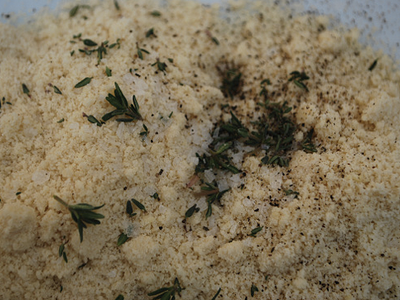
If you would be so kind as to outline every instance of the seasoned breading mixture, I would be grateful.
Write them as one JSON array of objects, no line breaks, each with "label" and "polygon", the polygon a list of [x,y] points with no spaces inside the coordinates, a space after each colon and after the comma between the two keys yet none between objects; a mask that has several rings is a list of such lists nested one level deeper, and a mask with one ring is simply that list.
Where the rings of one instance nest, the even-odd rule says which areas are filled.
[{"label": "seasoned breading mixture", "polygon": [[395,299],[400,297],[400,73],[390,57],[359,45],[359,31],[333,29],[328,17],[312,15],[294,16],[270,2],[233,3],[224,8],[177,0],[160,3],[147,0],[123,1],[93,1],[86,3],[67,3],[60,13],[41,15],[34,21],[18,27],[0,23],[0,299],[117,299],[152,299],[158,295],[164,299],[367,299]]}]

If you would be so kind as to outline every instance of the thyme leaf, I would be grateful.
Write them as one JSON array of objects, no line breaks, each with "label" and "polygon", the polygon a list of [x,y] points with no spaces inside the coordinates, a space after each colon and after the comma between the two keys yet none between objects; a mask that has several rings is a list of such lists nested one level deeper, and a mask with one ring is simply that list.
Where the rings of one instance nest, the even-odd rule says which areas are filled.
[{"label": "thyme leaf", "polygon": [[309,90],[307,86],[305,85],[303,81],[310,79],[305,73],[304,71],[300,72],[298,71],[294,71],[290,73],[291,76],[288,81],[290,82],[293,81],[295,85],[307,91],[308,92]]},{"label": "thyme leaf", "polygon": [[299,194],[300,193],[291,189],[286,189],[288,190],[284,190],[284,192],[286,196],[291,195],[295,195],[295,198],[297,198],[297,197]]},{"label": "thyme leaf", "polygon": [[212,37],[211,40],[217,45],[219,45],[220,44],[217,38],[216,37]]},{"label": "thyme leaf", "polygon": [[89,39],[84,39],[83,41],[84,45],[85,45],[90,47],[95,46],[99,45],[95,42]]},{"label": "thyme leaf", "polygon": [[134,205],[135,203],[135,207],[136,205],[140,210],[145,211],[146,211],[145,206],[141,203],[135,199],[132,198],[131,200]]},{"label": "thyme leaf", "polygon": [[140,132],[140,136],[144,137],[142,138],[144,139],[146,138],[149,132],[149,131],[146,125],[145,124],[141,125],[143,126],[144,131]]},{"label": "thyme leaf", "polygon": [[187,210],[185,214],[185,217],[186,219],[191,217],[194,213],[199,211],[201,209],[195,204]]},{"label": "thyme leaf", "polygon": [[96,118],[92,115],[89,115],[89,116],[84,113],[83,112],[83,117],[86,117],[89,122],[95,124],[100,127],[104,124],[101,122]]},{"label": "thyme leaf", "polygon": [[147,39],[148,38],[152,36],[155,37],[157,37],[154,32],[154,28],[152,28],[148,30],[145,35]]},{"label": "thyme leaf", "polygon": [[377,65],[378,59],[375,59],[373,63],[372,63],[368,69],[370,71],[372,71]]},{"label": "thyme leaf", "polygon": [[54,92],[57,94],[60,94],[61,96],[62,93],[57,86],[53,85]]},{"label": "thyme leaf", "polygon": [[70,205],[65,202],[60,198],[54,194],[54,199],[64,206],[70,211],[73,221],[77,223],[80,237],[80,242],[84,241],[83,240],[83,228],[87,228],[87,224],[91,224],[96,225],[100,224],[99,219],[103,219],[104,217],[102,214],[96,213],[93,211],[102,208],[104,204],[100,206],[93,206],[89,204],[83,203],[78,204],[74,205]]},{"label": "thyme leaf", "polygon": [[80,88],[89,84],[91,81],[93,77],[87,77],[85,78],[79,82],[74,86],[76,88]]},{"label": "thyme leaf", "polygon": [[88,5],[78,5],[74,6],[69,12],[69,16],[71,17],[74,17],[78,12],[80,8],[90,8],[90,6]]},{"label": "thyme leaf", "polygon": [[251,296],[254,297],[255,292],[259,292],[259,289],[253,284],[252,283],[251,290]]},{"label": "thyme leaf", "polygon": [[255,237],[257,233],[261,231],[263,228],[264,227],[257,227],[253,229],[252,230],[250,234],[250,236]]},{"label": "thyme leaf", "polygon": [[112,75],[112,70],[110,69],[106,66],[106,68],[105,72],[108,77],[111,77]]},{"label": "thyme leaf", "polygon": [[177,278],[175,278],[173,286],[161,288],[152,292],[148,293],[148,296],[152,297],[154,296],[153,300],[159,299],[164,300],[175,300],[175,296],[176,292],[180,297],[180,292],[185,288],[182,288]]},{"label": "thyme leaf", "polygon": [[26,85],[27,84],[22,83],[22,85],[23,93],[29,95],[30,91]]},{"label": "thyme leaf", "polygon": [[221,288],[219,288],[217,292],[211,300],[216,300],[221,291]]},{"label": "thyme leaf", "polygon": [[161,13],[159,11],[155,10],[150,13],[152,16],[159,17],[161,16]]},{"label": "thyme leaf", "polygon": [[121,233],[118,238],[117,244],[117,248],[118,247],[125,243],[129,239],[127,235],[125,233]]},{"label": "thyme leaf", "polygon": [[63,257],[63,259],[67,264],[68,262],[67,256],[65,250],[65,245],[66,244],[62,243],[59,248],[59,257]]},{"label": "thyme leaf", "polygon": [[128,199],[126,206],[126,212],[129,216],[130,217],[137,215],[135,214],[137,213],[133,213],[133,211],[132,202],[129,200]]},{"label": "thyme leaf", "polygon": [[116,9],[116,10],[120,10],[120,8],[119,4],[117,0],[114,0],[114,5]]},{"label": "thyme leaf", "polygon": [[138,43],[136,43],[137,49],[137,53],[138,57],[142,60],[144,59],[143,54],[144,53],[149,54],[149,52],[145,49],[139,47]]}]

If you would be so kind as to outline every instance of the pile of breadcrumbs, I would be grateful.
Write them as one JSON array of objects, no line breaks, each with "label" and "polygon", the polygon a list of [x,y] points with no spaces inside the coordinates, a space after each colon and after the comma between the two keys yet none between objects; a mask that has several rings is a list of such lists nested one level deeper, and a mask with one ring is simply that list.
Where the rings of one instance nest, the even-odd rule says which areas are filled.
[{"label": "pile of breadcrumbs", "polygon": [[[400,72],[389,57],[358,44],[358,29],[343,31],[332,29],[329,18],[315,15],[294,16],[269,1],[229,4],[224,8],[177,0],[162,2],[144,0],[67,2],[58,14],[40,14],[30,23],[16,27],[0,23],[0,299],[154,299],[242,299],[392,299],[400,297]],[[88,203],[83,211],[74,204]]]}]

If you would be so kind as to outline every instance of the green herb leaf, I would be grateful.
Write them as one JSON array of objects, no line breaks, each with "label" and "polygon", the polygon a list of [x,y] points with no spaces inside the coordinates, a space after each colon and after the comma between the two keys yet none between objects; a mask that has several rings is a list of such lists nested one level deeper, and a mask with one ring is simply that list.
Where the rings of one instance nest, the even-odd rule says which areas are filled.
[{"label": "green herb leaf", "polygon": [[157,66],[158,70],[164,72],[162,73],[166,74],[166,70],[167,66],[166,63],[158,61],[160,60],[158,58],[157,61],[150,66]]},{"label": "green herb leaf", "polygon": [[57,86],[53,85],[54,92],[57,94],[60,94],[61,96],[62,93]]},{"label": "green herb leaf", "polygon": [[89,204],[83,203],[78,204],[74,205],[70,205],[65,202],[60,198],[54,194],[54,199],[64,206],[70,211],[73,221],[77,223],[80,237],[80,242],[84,241],[83,240],[83,228],[87,228],[87,224],[91,224],[95,225],[100,224],[99,219],[103,219],[104,215],[93,212],[95,210],[102,208],[104,204],[100,206],[93,206]]},{"label": "green herb leaf", "polygon": [[75,85],[75,88],[80,88],[84,86],[85,86],[90,83],[93,77],[86,77]]},{"label": "green herb leaf", "polygon": [[200,207],[199,209],[195,203],[194,205],[187,210],[185,214],[185,217],[186,219],[191,217],[194,213],[199,211],[200,209]]},{"label": "green herb leaf", "polygon": [[295,195],[295,197],[296,199],[299,194],[299,192],[295,191],[294,191],[291,189],[286,189],[288,190],[284,190],[286,196],[287,195]]},{"label": "green herb leaf", "polygon": [[95,46],[99,45],[95,42],[89,39],[84,39],[83,41],[84,45],[85,45],[90,47]]},{"label": "green herb leaf", "polygon": [[106,66],[106,71],[105,71],[107,76],[110,77],[112,76],[112,70],[110,69]]},{"label": "green herb leaf", "polygon": [[96,118],[92,115],[87,116],[84,112],[83,115],[83,116],[87,118],[87,119],[90,123],[97,124],[97,126],[101,127],[102,125],[102,123]]},{"label": "green herb leaf", "polygon": [[377,65],[378,59],[375,59],[373,63],[372,63],[368,69],[370,71],[372,71]]},{"label": "green herb leaf", "polygon": [[90,8],[90,6],[88,5],[77,5],[71,9],[69,13],[70,18],[71,17],[74,17],[78,12],[80,8]]},{"label": "green herb leaf", "polygon": [[114,0],[114,5],[116,9],[116,10],[120,10],[120,7],[117,0]]},{"label": "green herb leaf", "polygon": [[112,44],[108,47],[111,49],[117,46],[118,46],[118,50],[120,47],[120,39],[118,38],[115,43]]},{"label": "green herb leaf", "polygon": [[180,297],[180,292],[185,288],[182,288],[177,278],[176,277],[173,285],[169,287],[161,288],[152,292],[148,293],[148,296],[156,296],[152,299],[154,300],[158,299],[165,300],[175,300],[175,293],[177,293]]},{"label": "green herb leaf", "polygon": [[160,199],[158,193],[157,192],[152,195],[150,196],[156,200],[159,200]]},{"label": "green herb leaf", "polygon": [[252,230],[250,236],[255,237],[257,233],[261,231],[263,228],[264,227],[257,227],[253,229]]},{"label": "green herb leaf", "polygon": [[74,17],[77,13],[80,7],[80,5],[77,5],[71,9],[69,13],[70,18],[71,17]]},{"label": "green herb leaf", "polygon": [[215,37],[213,37],[211,38],[213,42],[217,45],[219,45],[220,44],[217,38]]},{"label": "green herb leaf", "polygon": [[161,14],[159,11],[155,10],[150,13],[152,16],[158,17],[162,15]]},{"label": "green herb leaf", "polygon": [[146,138],[149,132],[147,127],[144,123],[142,126],[143,126],[144,131],[140,132],[140,136],[143,136],[141,137]]},{"label": "green herb leaf", "polygon": [[137,49],[137,53],[138,57],[142,60],[144,59],[143,54],[144,53],[149,54],[149,52],[145,49],[139,47],[138,43],[136,43]]},{"label": "green herb leaf", "polygon": [[134,199],[131,199],[131,200],[135,206],[137,206],[140,210],[145,211],[146,211],[145,206],[141,203],[138,201]]},{"label": "green herb leaf", "polygon": [[63,253],[65,248],[65,244],[64,243],[60,245],[59,248],[59,257],[61,257]]},{"label": "green herb leaf", "polygon": [[254,297],[255,292],[259,292],[259,289],[253,284],[252,283],[251,290],[251,296]]},{"label": "green herb leaf", "polygon": [[126,206],[126,213],[131,217],[136,215],[136,213],[133,213],[133,211],[132,202],[129,200],[128,199]]},{"label": "green herb leaf", "polygon": [[67,256],[65,250],[62,254],[63,259],[67,264],[68,262]]},{"label": "green herb leaf", "polygon": [[211,300],[216,300],[221,291],[221,288],[219,288],[217,292]]},{"label": "green herb leaf", "polygon": [[63,118],[58,121],[56,122],[59,123],[63,123],[64,122],[64,118]]},{"label": "green herb leaf", "polygon": [[22,85],[23,93],[29,95],[30,92],[27,86],[25,86],[27,85],[23,83]]},{"label": "green herb leaf", "polygon": [[157,37],[154,32],[154,28],[152,28],[147,31],[145,36],[147,37],[145,38],[149,38],[151,36]]},{"label": "green herb leaf", "polygon": [[118,238],[117,245],[117,247],[121,246],[123,244],[129,239],[127,235],[125,233],[121,233]]},{"label": "green herb leaf", "polygon": [[302,81],[310,79],[305,73],[304,71],[300,72],[298,71],[294,71],[290,73],[291,76],[288,81],[290,82],[293,81],[295,85],[307,91],[308,92],[309,90],[307,86]]}]

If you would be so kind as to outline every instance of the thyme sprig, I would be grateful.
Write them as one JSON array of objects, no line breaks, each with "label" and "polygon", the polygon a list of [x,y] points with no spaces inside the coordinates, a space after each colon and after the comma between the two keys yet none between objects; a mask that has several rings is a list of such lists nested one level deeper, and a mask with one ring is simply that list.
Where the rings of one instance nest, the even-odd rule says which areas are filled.
[{"label": "thyme sprig", "polygon": [[155,63],[151,64],[151,66],[155,66],[159,69],[158,70],[163,72],[165,76],[166,72],[167,64],[163,62],[161,62],[158,58]]},{"label": "thyme sprig", "polygon": [[116,121],[121,122],[132,122],[138,120],[142,120],[142,116],[139,112],[139,105],[136,99],[135,95],[133,95],[132,100],[132,104],[129,105],[125,97],[118,84],[115,81],[115,86],[114,95],[110,94],[105,98],[110,104],[116,108],[115,110],[106,114],[101,118],[105,122],[113,117],[118,116],[125,115],[125,118],[117,118]]},{"label": "thyme sprig", "polygon": [[298,71],[294,71],[290,73],[291,76],[288,81],[291,82],[292,80],[294,84],[302,89],[306,90],[308,92],[309,90],[305,83],[303,81],[310,79],[309,76],[306,75],[304,71],[300,72]]},{"label": "thyme sprig", "polygon": [[[107,50],[116,47],[120,48],[120,39],[117,39],[116,42],[110,45],[108,40],[102,42],[100,45],[92,40],[88,39],[81,39],[81,34],[78,35],[73,37],[75,38],[79,38],[83,43],[86,47],[83,49],[79,49],[79,52],[83,53],[89,56],[93,53],[97,53],[97,66],[101,61],[104,57],[104,56],[108,54]],[[98,46],[97,48],[92,48],[95,47]],[[86,48],[89,47],[93,49]]]},{"label": "thyme sprig", "polygon": [[164,300],[174,300],[176,299],[175,294],[177,294],[181,297],[180,292],[185,288],[182,288],[177,278],[175,278],[173,286],[161,288],[155,291],[148,293],[148,296],[152,297],[154,296],[153,300],[159,299]]},{"label": "thyme sprig", "polygon": [[207,206],[206,219],[212,215],[212,204],[216,202],[219,202],[222,197],[225,193],[229,191],[229,189],[228,189],[221,191],[219,190],[217,182],[213,181],[212,183],[203,183],[206,184],[202,186],[200,195],[207,195],[206,202],[207,200]]},{"label": "thyme sprig", "polygon": [[221,291],[221,288],[219,288],[217,292],[211,300],[216,300],[219,295]]},{"label": "thyme sprig", "polygon": [[233,142],[229,141],[218,146],[217,150],[213,150],[213,145],[210,145],[210,151],[209,149],[210,154],[206,154],[200,155],[197,152],[196,155],[199,160],[195,170],[196,174],[201,173],[209,169],[220,169],[229,171],[236,175],[241,171],[233,165],[228,155],[226,155],[226,151],[233,147]]},{"label": "thyme sprig", "polygon": [[100,206],[93,206],[89,204],[83,203],[78,204],[74,205],[70,205],[68,204],[60,198],[54,194],[54,199],[64,206],[70,211],[72,218],[77,224],[80,237],[80,242],[84,241],[83,240],[83,228],[87,228],[87,224],[91,224],[96,225],[100,224],[99,219],[103,219],[104,217],[102,214],[96,213],[92,211],[102,208],[104,204]]}]

